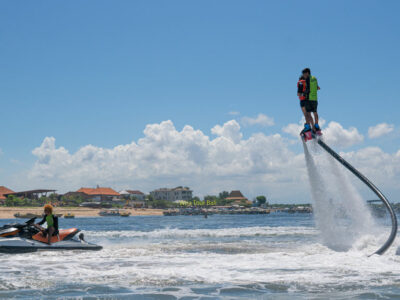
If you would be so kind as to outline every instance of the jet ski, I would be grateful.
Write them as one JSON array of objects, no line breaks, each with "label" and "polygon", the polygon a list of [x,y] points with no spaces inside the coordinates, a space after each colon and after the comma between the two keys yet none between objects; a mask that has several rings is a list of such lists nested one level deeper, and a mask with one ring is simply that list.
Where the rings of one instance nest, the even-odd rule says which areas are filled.
[{"label": "jet ski", "polygon": [[60,229],[57,235],[54,235],[51,240],[52,244],[47,244],[47,238],[43,236],[39,229],[34,226],[34,222],[36,218],[33,218],[22,224],[17,223],[4,225],[5,226],[0,227],[0,253],[26,253],[47,250],[101,250],[102,246],[91,243],[85,241],[83,233],[81,233],[76,237],[80,230],[76,228],[64,229]]}]

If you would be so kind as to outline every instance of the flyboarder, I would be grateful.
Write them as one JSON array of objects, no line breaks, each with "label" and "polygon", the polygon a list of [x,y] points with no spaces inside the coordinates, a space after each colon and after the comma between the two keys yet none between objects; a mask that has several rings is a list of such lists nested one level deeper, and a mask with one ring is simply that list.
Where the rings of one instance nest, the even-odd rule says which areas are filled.
[{"label": "flyboarder", "polygon": [[297,88],[298,88],[297,94],[300,100],[300,107],[303,113],[305,120],[304,128],[302,132],[306,132],[311,130],[310,125],[310,121],[309,119],[310,115],[306,110],[306,103],[308,99],[309,91],[307,82],[307,78],[303,70],[303,73],[299,80],[297,84]]},{"label": "flyboarder", "polygon": [[[304,128],[301,133],[302,135],[308,132],[312,131],[317,134],[321,136],[321,131],[320,127],[318,123],[319,120],[317,111],[318,103],[318,99],[317,94],[320,89],[316,76],[311,76],[311,72],[309,68],[305,68],[302,72],[302,75],[299,80],[297,85],[298,87],[298,94],[300,101],[300,105],[306,121]],[[311,114],[312,112],[314,116],[314,120]]]}]

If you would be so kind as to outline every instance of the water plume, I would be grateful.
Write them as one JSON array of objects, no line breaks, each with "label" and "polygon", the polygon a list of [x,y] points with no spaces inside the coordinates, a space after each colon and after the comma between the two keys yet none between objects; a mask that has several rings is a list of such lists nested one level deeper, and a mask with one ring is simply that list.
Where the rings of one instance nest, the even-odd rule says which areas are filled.
[{"label": "water plume", "polygon": [[357,190],[349,179],[344,168],[339,165],[333,158],[323,151],[322,153],[314,140],[303,145],[311,190],[313,200],[316,224],[320,231],[323,244],[336,251],[349,251],[357,240],[371,233],[375,226],[374,221],[368,208]]}]

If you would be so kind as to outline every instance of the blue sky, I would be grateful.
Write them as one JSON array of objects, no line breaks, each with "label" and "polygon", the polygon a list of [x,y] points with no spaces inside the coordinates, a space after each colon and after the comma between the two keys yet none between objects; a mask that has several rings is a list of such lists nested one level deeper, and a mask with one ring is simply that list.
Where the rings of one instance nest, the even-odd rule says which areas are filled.
[{"label": "blue sky", "polygon": [[[345,128],[356,127],[361,134],[367,136],[368,127],[384,122],[394,126],[392,133],[377,139],[364,139],[363,143],[350,147],[348,151],[370,146],[378,146],[389,154],[399,150],[399,114],[400,20],[398,16],[400,5],[399,1],[309,1],[305,3],[297,1],[78,1],[70,2],[52,1],[9,1],[0,3],[0,99],[2,115],[0,119],[0,185],[10,185],[15,188],[30,187],[34,183],[25,182],[20,184],[10,177],[29,172],[37,159],[31,151],[40,145],[45,137],[55,137],[57,146],[62,146],[72,153],[87,145],[109,148],[130,143],[142,137],[146,125],[171,120],[179,131],[187,124],[211,136],[210,130],[216,125],[245,116],[256,117],[260,112],[274,119],[274,125],[266,127],[257,126],[241,127],[245,138],[258,131],[268,135],[280,132],[288,123],[299,123],[300,113],[296,91],[296,83],[301,69],[308,65],[317,77],[321,86],[320,99],[320,114],[325,120],[338,122]],[[302,148],[297,144],[287,146],[296,153]],[[235,116],[229,115],[232,111],[241,113]]]}]

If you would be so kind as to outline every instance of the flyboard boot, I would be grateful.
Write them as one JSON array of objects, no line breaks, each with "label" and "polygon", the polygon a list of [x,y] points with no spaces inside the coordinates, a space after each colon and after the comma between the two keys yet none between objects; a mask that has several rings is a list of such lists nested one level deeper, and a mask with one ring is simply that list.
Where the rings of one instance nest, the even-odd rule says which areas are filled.
[{"label": "flyboard boot", "polygon": [[316,133],[316,134],[320,136],[321,134],[322,136],[322,132],[320,127],[318,123],[317,122],[314,126]]},{"label": "flyboard boot", "polygon": [[317,137],[322,136],[322,132],[320,127],[319,124],[316,123],[314,126],[313,134]]},{"label": "flyboard boot", "polygon": [[306,142],[309,140],[312,140],[313,136],[312,135],[312,131],[310,125],[307,123],[305,123],[304,129],[300,132],[300,135],[305,143]]}]

